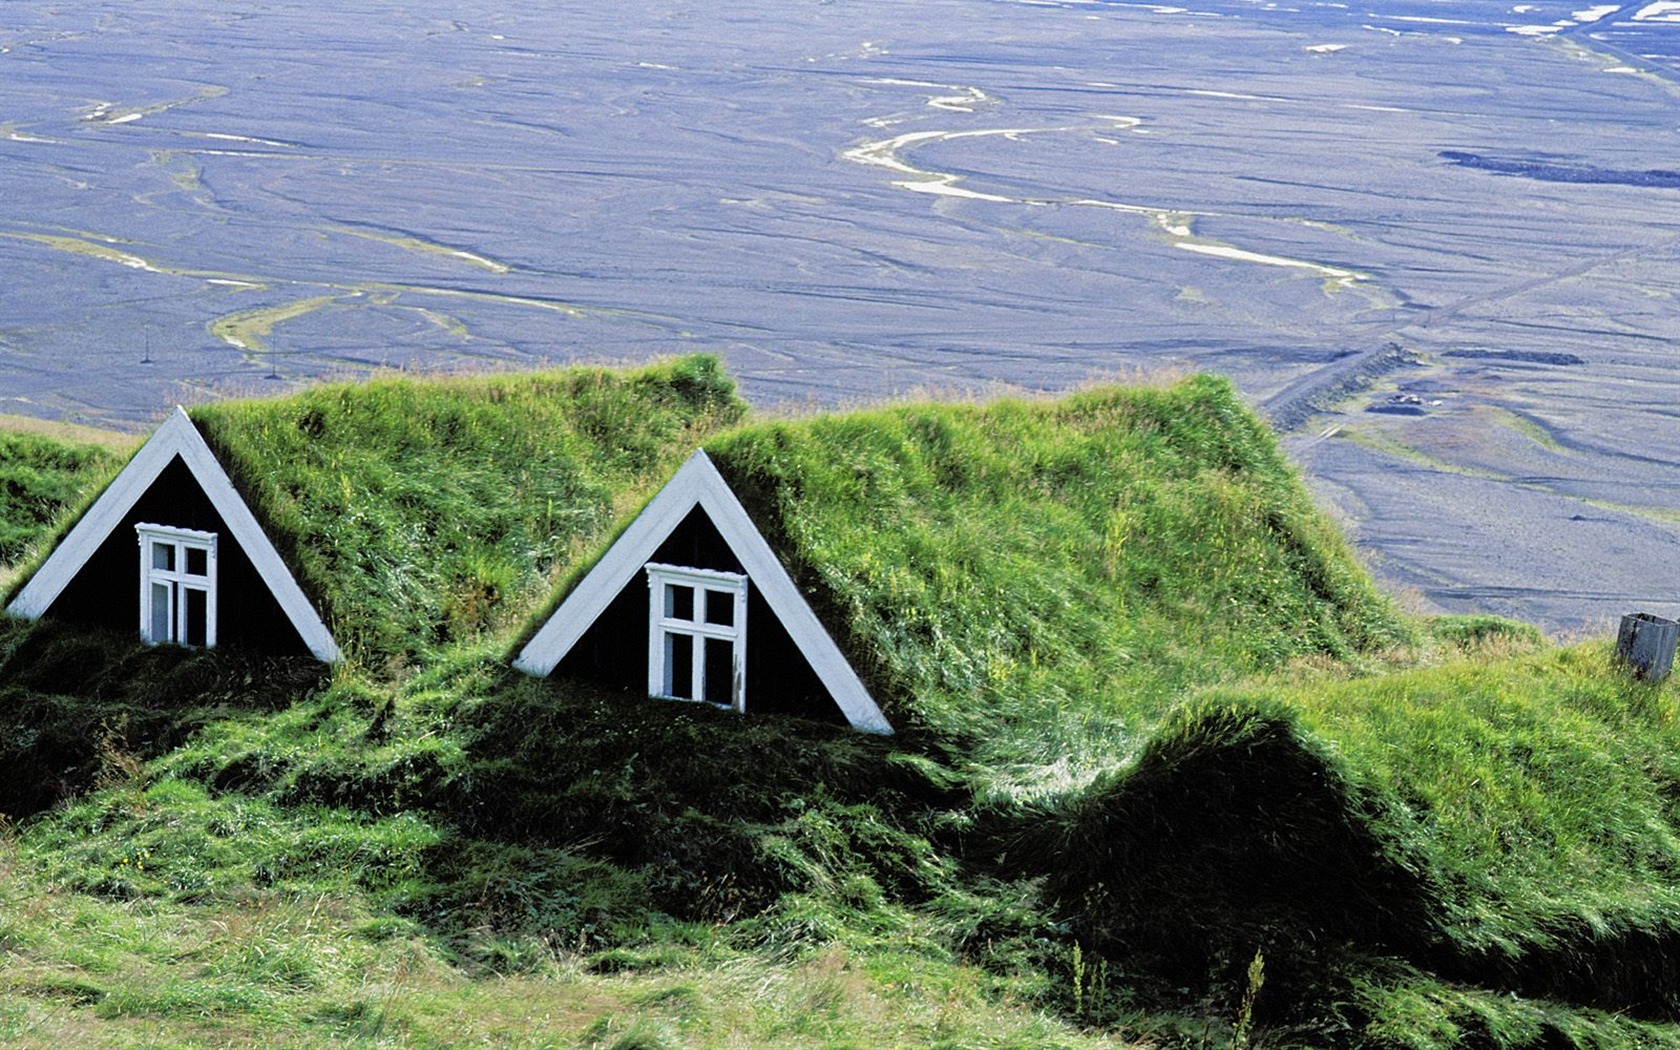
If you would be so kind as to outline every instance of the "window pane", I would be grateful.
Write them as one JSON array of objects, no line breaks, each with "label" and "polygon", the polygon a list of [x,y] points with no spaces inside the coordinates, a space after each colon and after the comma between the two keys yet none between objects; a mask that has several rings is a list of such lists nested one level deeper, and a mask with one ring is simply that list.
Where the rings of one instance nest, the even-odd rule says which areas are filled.
[{"label": "window pane", "polygon": [[152,547],[152,568],[168,571],[175,571],[175,548],[173,544],[164,542],[153,542]]},{"label": "window pane", "polygon": [[207,642],[207,592],[196,588],[182,588],[181,594],[185,605],[185,634],[183,640],[187,645],[204,646]]},{"label": "window pane", "polygon": [[665,616],[668,618],[692,621],[694,617],[694,589],[689,586],[674,585],[668,584],[665,589]]},{"label": "window pane", "polygon": [[149,640],[156,642],[174,641],[174,629],[173,588],[171,584],[154,582],[151,586],[151,603],[149,633]]},{"label": "window pane", "polygon": [[208,551],[202,548],[188,547],[185,551],[185,572],[190,575],[203,576],[208,575]]},{"label": "window pane", "polygon": [[705,592],[705,623],[722,626],[732,626],[734,622],[735,595],[731,592],[708,589]]},{"label": "window pane", "polygon": [[694,699],[693,668],[694,638],[686,634],[665,633],[665,695],[683,699]]},{"label": "window pane", "polygon": [[734,646],[732,641],[707,637],[704,641],[704,700],[713,703],[728,706],[733,705],[733,660]]}]

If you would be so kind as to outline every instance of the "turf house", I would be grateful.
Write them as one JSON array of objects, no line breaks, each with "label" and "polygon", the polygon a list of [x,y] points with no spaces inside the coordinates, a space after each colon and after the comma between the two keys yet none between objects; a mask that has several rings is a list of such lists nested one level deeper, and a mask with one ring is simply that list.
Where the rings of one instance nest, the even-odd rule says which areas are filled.
[{"label": "turf house", "polygon": [[177,408],[106,488],[9,603],[8,613],[25,618],[51,617],[76,624],[136,630],[143,641],[209,647],[224,643],[286,653],[307,653],[327,663],[339,658],[338,645],[217,457],[185,411]]},{"label": "turf house", "polygon": [[700,701],[741,712],[767,710],[824,718],[841,717],[857,729],[891,733],[889,723],[705,451],[696,452],[582,579],[519,654],[514,666],[540,676],[558,672],[634,690],[644,683],[649,696]]}]

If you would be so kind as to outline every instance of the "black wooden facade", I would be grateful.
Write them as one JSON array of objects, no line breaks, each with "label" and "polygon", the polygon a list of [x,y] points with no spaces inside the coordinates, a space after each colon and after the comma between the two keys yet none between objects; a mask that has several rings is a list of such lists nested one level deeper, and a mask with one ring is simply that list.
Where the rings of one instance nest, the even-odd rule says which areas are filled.
[{"label": "black wooden facade", "polygon": [[[758,589],[748,585],[748,636],[745,684],[747,712],[755,714],[768,713],[787,714],[845,725],[847,718]],[[554,669],[553,675],[576,678],[646,697],[650,592],[644,575],[637,575],[625,586]],[[701,507],[696,506],[659,546],[650,562],[735,573],[746,572],[729,545]]]},{"label": "black wooden facade", "polygon": [[46,610],[45,616],[64,622],[139,632],[140,555],[135,525],[143,523],[210,532],[217,534],[217,643],[284,655],[311,655],[306,644],[186,464],[177,456],[169,463]]}]

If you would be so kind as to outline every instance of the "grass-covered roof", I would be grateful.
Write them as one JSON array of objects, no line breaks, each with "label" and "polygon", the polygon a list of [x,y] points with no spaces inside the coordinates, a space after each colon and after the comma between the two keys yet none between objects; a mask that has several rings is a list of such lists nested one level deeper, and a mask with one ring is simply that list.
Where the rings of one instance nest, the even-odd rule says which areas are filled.
[{"label": "grass-covered roof", "polygon": [[615,520],[621,510],[656,487],[706,435],[741,418],[745,406],[714,358],[694,355],[633,370],[586,368],[465,378],[396,378],[323,386],[281,399],[225,402],[197,407],[190,414],[343,646],[366,663],[410,663],[427,650],[480,637],[528,614],[553,585],[549,573]]},{"label": "grass-covered roof", "polygon": [[1195,377],[1161,388],[1102,387],[1056,400],[1002,400],[986,404],[917,404],[745,426],[707,441],[706,449],[816,605],[891,718],[959,736],[984,737],[1006,730],[1037,737],[1042,761],[1067,753],[1074,724],[1149,722],[1172,704],[1180,688],[1264,669],[1305,654],[1343,656],[1394,642],[1406,630],[1313,504],[1268,430],[1221,378]]}]

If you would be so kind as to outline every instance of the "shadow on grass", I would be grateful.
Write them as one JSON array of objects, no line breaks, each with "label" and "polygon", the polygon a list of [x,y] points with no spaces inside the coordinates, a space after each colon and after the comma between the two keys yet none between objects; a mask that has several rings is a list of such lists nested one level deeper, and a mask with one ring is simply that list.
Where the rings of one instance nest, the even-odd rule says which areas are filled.
[{"label": "shadow on grass", "polygon": [[329,669],[312,659],[272,657],[223,649],[212,651],[140,644],[128,635],[0,617],[0,769],[0,812],[17,819],[38,813],[84,792],[123,771],[112,766],[137,763],[165,754],[210,722],[240,712],[277,710],[321,690],[327,684]]}]

